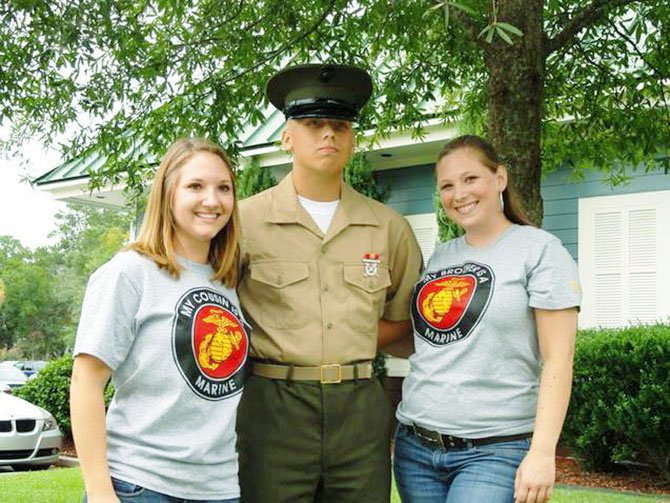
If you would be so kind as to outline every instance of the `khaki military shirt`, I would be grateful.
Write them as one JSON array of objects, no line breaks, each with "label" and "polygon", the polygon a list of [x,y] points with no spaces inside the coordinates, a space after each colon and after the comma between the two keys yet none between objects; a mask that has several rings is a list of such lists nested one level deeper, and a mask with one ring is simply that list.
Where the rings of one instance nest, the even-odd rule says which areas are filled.
[{"label": "khaki military shirt", "polygon": [[241,304],[254,328],[251,353],[253,357],[304,366],[349,362],[374,358],[377,347],[377,330],[379,317],[394,321],[409,320],[409,305],[412,289],[421,269],[421,253],[413,233],[406,220],[395,211],[357,192],[343,183],[340,202],[327,233],[323,234],[299,202],[290,173],[280,184],[240,203],[242,227],[241,256],[242,274],[239,289]]}]

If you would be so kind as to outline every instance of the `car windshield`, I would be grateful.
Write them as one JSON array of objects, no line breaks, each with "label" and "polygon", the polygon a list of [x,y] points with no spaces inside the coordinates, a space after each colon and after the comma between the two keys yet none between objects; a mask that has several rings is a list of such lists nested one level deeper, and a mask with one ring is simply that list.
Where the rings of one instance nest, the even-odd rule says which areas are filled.
[{"label": "car windshield", "polygon": [[26,376],[20,370],[15,367],[11,365],[0,365],[0,379],[8,381],[20,381],[22,382],[26,380]]}]

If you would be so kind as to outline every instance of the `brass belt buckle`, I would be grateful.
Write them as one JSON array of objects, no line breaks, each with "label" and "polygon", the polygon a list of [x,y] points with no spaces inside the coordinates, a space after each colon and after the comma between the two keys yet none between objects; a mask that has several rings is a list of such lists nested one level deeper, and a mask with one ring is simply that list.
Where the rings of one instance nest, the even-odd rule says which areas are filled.
[{"label": "brass belt buckle", "polygon": [[[320,365],[320,384],[334,384],[342,382],[342,370],[340,364],[329,364],[325,365]],[[326,373],[334,372],[335,376],[333,379],[333,377],[327,378]]]}]

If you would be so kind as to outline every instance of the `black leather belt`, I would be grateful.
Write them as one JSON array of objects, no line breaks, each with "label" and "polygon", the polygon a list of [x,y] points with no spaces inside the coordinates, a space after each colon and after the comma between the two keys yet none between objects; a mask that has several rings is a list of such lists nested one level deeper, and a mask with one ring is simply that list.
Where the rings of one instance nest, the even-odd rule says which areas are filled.
[{"label": "black leather belt", "polygon": [[467,439],[444,434],[423,428],[415,424],[409,425],[401,423],[401,426],[407,431],[412,434],[425,445],[435,448],[440,448],[446,450],[453,448],[469,448],[503,442],[527,439],[532,437],[533,432],[510,435],[490,437],[475,439]]}]

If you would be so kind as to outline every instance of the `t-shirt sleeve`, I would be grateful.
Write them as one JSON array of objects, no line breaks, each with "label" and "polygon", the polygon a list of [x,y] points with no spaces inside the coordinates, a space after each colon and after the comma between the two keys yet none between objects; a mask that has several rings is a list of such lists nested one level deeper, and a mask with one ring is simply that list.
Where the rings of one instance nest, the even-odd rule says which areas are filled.
[{"label": "t-shirt sleeve", "polygon": [[135,322],[141,298],[138,288],[117,264],[110,262],[101,267],[91,277],[86,288],[74,350],[74,356],[84,353],[97,357],[114,371],[124,361],[133,343],[136,331]]},{"label": "t-shirt sleeve", "polygon": [[581,303],[581,289],[576,264],[568,252],[558,240],[551,239],[543,248],[536,263],[529,273],[527,286],[529,295],[529,306],[533,308],[555,310],[579,307]]},{"label": "t-shirt sleeve", "polygon": [[404,321],[410,319],[410,310],[409,306],[413,288],[420,275],[423,263],[420,249],[416,239],[408,223],[401,217],[397,225],[395,239],[391,241],[392,245],[390,269],[391,283],[390,294],[387,298],[383,314],[383,318],[390,321]]}]

